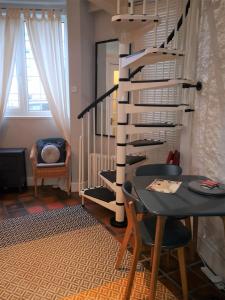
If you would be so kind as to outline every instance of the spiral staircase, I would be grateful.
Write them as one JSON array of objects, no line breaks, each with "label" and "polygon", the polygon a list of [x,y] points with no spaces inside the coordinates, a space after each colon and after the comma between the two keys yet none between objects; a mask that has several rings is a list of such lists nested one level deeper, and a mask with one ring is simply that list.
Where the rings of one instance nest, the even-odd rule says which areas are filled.
[{"label": "spiral staircase", "polygon": [[[121,187],[125,180],[126,176],[132,176],[132,169],[144,163],[151,152],[165,146],[167,140],[154,138],[154,132],[182,131],[184,126],[182,124],[182,116],[187,113],[191,114],[194,110],[194,94],[188,92],[192,88],[201,89],[201,84],[189,78],[185,78],[185,56],[187,51],[186,35],[191,6],[194,1],[186,0],[176,2],[183,3],[176,13],[176,22],[172,30],[169,27],[169,0],[156,0],[152,1],[142,0],[113,0],[109,1],[101,0],[89,0],[91,4],[105,11],[112,16],[112,23],[119,40],[119,83],[93,102],[80,113],[78,117],[82,123],[82,133],[80,137],[79,156],[79,190],[83,206],[86,198],[114,212],[115,216],[111,221],[112,225],[120,227],[125,225],[124,205]],[[116,133],[114,163],[109,162],[112,158],[112,145],[110,131],[106,137],[102,129],[100,136],[96,136],[94,131],[96,119],[96,106],[101,104],[101,119],[106,117],[102,108],[103,102],[110,102],[110,95],[117,90],[118,94]],[[148,90],[158,91],[155,97],[166,90],[170,90],[179,86],[179,92],[175,102],[153,102],[133,101],[132,93]],[[144,79],[139,76],[146,66],[162,63],[174,60],[175,69],[173,76],[169,77]],[[179,122],[163,121],[155,121],[150,118],[144,122],[135,121],[134,115],[140,114],[165,113],[171,112],[180,116]],[[143,37],[151,31],[152,46],[136,52],[130,53],[130,44]],[[159,24],[164,24],[165,38],[163,43],[159,44],[158,31]],[[162,20],[158,14],[159,5],[164,6],[165,14]],[[101,182],[92,178],[97,172]],[[97,154],[100,160],[99,166],[97,168]],[[152,138],[144,138],[145,134],[152,136]],[[101,130],[104,122],[101,120]],[[110,129],[110,122],[106,127]]]}]

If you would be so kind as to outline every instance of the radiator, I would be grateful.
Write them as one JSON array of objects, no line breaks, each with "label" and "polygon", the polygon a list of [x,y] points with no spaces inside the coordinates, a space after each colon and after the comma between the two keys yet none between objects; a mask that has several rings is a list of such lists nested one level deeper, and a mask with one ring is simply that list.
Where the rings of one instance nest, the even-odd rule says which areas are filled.
[{"label": "radiator", "polygon": [[116,161],[115,155],[111,156],[106,155],[102,155],[98,153],[91,153],[90,156],[90,174],[91,174],[89,178],[90,186],[97,186],[104,185],[104,183],[101,179],[99,175],[98,176],[99,171],[104,170],[115,170],[115,164],[116,166],[115,159]]}]

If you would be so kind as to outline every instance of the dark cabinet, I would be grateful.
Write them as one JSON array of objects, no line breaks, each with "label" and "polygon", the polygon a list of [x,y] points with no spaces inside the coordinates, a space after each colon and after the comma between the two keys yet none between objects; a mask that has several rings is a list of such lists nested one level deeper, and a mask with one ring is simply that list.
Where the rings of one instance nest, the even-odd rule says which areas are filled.
[{"label": "dark cabinet", "polygon": [[12,187],[16,187],[20,189],[27,186],[26,177],[25,153],[26,148],[0,148],[0,187],[4,188],[5,187],[11,188]]}]

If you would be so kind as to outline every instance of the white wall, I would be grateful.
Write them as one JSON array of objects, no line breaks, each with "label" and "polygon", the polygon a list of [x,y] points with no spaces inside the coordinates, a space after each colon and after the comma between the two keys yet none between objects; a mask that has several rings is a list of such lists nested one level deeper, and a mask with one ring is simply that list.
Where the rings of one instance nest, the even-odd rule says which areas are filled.
[{"label": "white wall", "polygon": [[110,15],[103,11],[98,11],[93,14],[94,16],[94,32],[95,42],[112,39],[117,37],[115,34],[112,26],[111,17]]},{"label": "white wall", "polygon": [[[88,12],[88,6],[87,1],[81,0],[68,0],[67,3],[68,19],[69,65],[70,89],[71,113],[71,127],[72,131],[71,135],[72,151],[72,190],[77,189],[78,175],[78,161],[79,137],[81,134],[81,120],[77,120],[77,116],[94,98],[94,24],[93,15]],[[76,91],[76,92],[71,91],[74,86]]]},{"label": "white wall", "polygon": [[[202,5],[201,24],[200,28],[198,58],[197,69],[197,77],[203,84],[203,88],[201,92],[197,94],[194,114],[192,148],[192,172],[195,174],[200,174],[221,182],[225,183],[225,124],[225,101],[224,97],[225,93],[225,20],[224,16],[225,6],[225,1],[206,1],[202,0]],[[223,224],[220,217],[214,218],[200,218],[199,239],[198,249],[200,253],[207,262],[210,267],[225,280],[225,256],[224,252],[225,244],[225,234]]]}]

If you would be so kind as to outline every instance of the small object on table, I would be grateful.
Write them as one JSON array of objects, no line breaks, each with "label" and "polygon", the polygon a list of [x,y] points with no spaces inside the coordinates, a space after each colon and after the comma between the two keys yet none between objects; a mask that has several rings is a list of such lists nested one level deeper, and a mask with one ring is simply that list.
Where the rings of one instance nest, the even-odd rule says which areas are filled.
[{"label": "small object on table", "polygon": [[157,192],[168,193],[176,193],[176,192],[180,186],[182,182],[178,181],[165,180],[159,179],[155,179],[150,185],[146,187],[146,189]]},{"label": "small object on table", "polygon": [[225,185],[221,183],[208,179],[204,180],[194,181],[189,182],[188,187],[191,191],[201,194],[208,195],[225,195]]}]

